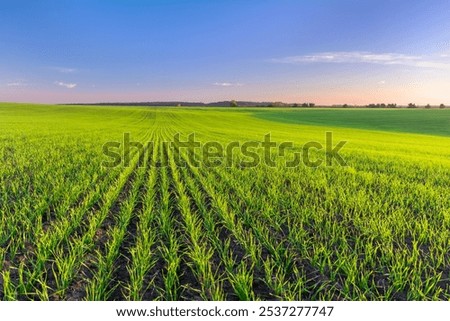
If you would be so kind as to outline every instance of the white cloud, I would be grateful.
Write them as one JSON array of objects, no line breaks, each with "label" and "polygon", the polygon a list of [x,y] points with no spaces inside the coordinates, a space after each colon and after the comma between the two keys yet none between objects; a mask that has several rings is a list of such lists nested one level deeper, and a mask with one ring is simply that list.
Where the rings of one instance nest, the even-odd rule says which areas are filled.
[{"label": "white cloud", "polygon": [[387,83],[386,82],[385,80],[382,80],[378,82],[379,85],[383,85]]},{"label": "white cloud", "polygon": [[213,84],[214,86],[229,87],[240,87],[244,85],[240,83],[238,83],[221,82],[220,82],[217,82]]},{"label": "white cloud", "polygon": [[76,87],[78,85],[75,83],[66,83],[58,81],[54,83],[56,84],[56,85],[64,87],[68,89],[72,89]]},{"label": "white cloud", "polygon": [[57,71],[61,73],[73,73],[77,71],[75,68],[59,67],[52,67],[52,69]]},{"label": "white cloud", "polygon": [[14,81],[16,82],[11,82],[7,83],[7,87],[23,87],[27,86],[27,84],[23,82],[19,81]]},{"label": "white cloud", "polygon": [[429,57],[410,55],[395,53],[376,53],[355,51],[353,52],[326,52],[309,55],[293,56],[275,59],[272,59],[271,62],[278,63],[296,64],[315,63],[364,63],[384,65],[401,65],[422,68],[430,68],[450,70],[450,62],[442,57],[438,58],[429,56]]}]

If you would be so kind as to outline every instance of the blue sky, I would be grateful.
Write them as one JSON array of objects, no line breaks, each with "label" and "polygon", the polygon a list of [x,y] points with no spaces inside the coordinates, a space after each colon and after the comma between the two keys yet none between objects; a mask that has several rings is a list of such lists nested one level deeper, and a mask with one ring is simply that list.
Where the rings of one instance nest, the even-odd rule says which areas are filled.
[{"label": "blue sky", "polygon": [[450,104],[450,5],[449,1],[343,0],[290,1],[286,0],[219,0],[215,1],[159,0],[153,1],[131,0],[49,1],[1,0],[0,13],[0,101],[42,102],[46,103],[175,100],[197,101],[242,100],[300,102],[310,101],[319,104],[362,104],[376,102]]}]

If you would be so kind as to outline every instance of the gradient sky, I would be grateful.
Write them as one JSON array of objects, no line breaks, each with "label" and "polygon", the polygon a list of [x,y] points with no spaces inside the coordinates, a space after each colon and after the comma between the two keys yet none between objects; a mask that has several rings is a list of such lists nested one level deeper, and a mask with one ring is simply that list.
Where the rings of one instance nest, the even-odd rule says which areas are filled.
[{"label": "gradient sky", "polygon": [[304,0],[155,0],[76,0],[0,0],[0,101],[36,102],[47,103],[132,101],[215,101],[235,99],[259,101],[314,102],[318,104],[361,104],[383,102],[427,104],[450,104],[450,2],[446,0],[417,0],[407,1],[385,0]]}]

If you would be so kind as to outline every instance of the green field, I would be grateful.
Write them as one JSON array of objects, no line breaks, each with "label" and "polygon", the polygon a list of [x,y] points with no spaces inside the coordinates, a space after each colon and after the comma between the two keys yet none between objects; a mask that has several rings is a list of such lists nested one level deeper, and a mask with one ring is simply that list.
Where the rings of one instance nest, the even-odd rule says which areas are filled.
[{"label": "green field", "polygon": [[[0,299],[5,300],[450,300],[450,110],[299,110],[275,109],[101,107],[0,104]],[[184,141],[192,132],[200,143],[216,142],[224,146],[230,143],[261,142],[269,132],[274,143],[294,142],[282,158],[270,153],[275,165],[248,166],[249,157],[236,152],[230,165],[193,164],[189,159],[201,156],[198,148],[193,155],[182,149],[180,155],[162,142],[171,141],[177,132]],[[346,163],[343,167],[334,157],[331,164],[286,166],[286,160],[303,153],[305,144],[312,141],[325,145],[326,132],[332,132],[333,147],[341,141],[347,142],[339,153]],[[104,154],[103,145],[108,142],[122,142],[127,132],[133,141],[145,143],[145,156],[140,159],[137,148],[133,148],[129,166],[104,167],[112,159]],[[312,149],[310,155],[315,161],[333,156],[324,149]],[[257,148],[253,157],[263,158],[263,149]],[[179,155],[184,162],[182,167],[176,160]]]},{"label": "green field", "polygon": [[305,109],[301,110],[265,111],[261,113],[255,113],[256,116],[262,119],[277,121],[285,123],[344,127],[348,127],[362,129],[400,132],[446,136],[450,136],[450,109],[438,110],[416,109],[372,109],[367,108],[363,109]]}]

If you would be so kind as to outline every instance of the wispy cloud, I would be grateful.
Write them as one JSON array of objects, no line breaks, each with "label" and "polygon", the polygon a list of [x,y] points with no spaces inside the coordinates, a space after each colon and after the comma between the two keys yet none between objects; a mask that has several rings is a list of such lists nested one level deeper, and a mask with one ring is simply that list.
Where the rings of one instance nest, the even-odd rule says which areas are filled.
[{"label": "wispy cloud", "polygon": [[27,86],[27,84],[21,81],[13,81],[15,82],[10,82],[6,84],[8,88],[9,87],[23,87]]},{"label": "wispy cloud", "polygon": [[377,53],[353,51],[355,52],[326,52],[307,55],[294,56],[272,59],[271,62],[277,63],[296,64],[319,63],[345,63],[349,64],[358,63],[363,63],[385,65],[401,65],[421,68],[450,69],[450,62],[444,57],[420,56],[395,53]]},{"label": "wispy cloud", "polygon": [[56,84],[56,85],[64,87],[68,89],[72,89],[76,87],[78,85],[75,83],[66,83],[58,81],[54,83]]},{"label": "wispy cloud", "polygon": [[212,84],[215,86],[228,87],[240,87],[244,85],[242,83],[238,83],[222,82],[217,82]]},{"label": "wispy cloud", "polygon": [[58,72],[63,73],[73,73],[77,72],[77,69],[73,68],[61,67],[52,67],[50,68]]}]

